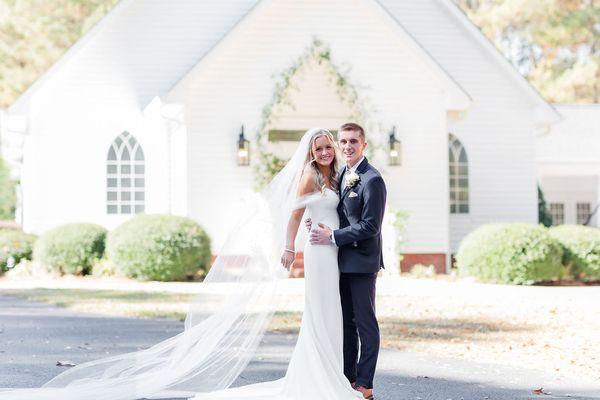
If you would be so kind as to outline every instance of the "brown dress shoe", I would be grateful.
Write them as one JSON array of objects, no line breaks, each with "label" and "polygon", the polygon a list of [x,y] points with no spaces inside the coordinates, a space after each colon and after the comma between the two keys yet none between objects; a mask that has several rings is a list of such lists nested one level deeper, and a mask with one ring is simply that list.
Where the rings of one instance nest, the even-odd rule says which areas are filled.
[{"label": "brown dress shoe", "polygon": [[362,386],[358,386],[355,390],[359,391],[363,395],[364,399],[371,400],[373,400],[373,391],[372,389],[368,389]]}]

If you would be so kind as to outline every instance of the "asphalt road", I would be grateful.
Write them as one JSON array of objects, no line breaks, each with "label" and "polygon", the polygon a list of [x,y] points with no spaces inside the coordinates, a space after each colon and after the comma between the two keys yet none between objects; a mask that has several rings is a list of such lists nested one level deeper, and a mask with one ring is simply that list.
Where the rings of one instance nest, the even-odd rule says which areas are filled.
[{"label": "asphalt road", "polygon": [[[56,361],[71,361],[75,364],[103,357],[145,348],[182,330],[182,323],[169,320],[147,320],[76,313],[60,308],[0,295],[0,388],[38,387],[67,368],[56,366]],[[554,399],[600,399],[600,384],[570,380],[562,381],[547,373],[531,370],[436,357],[385,349],[381,351],[375,383],[375,400],[489,400]],[[264,339],[255,358],[238,379],[234,385],[277,379],[284,375],[290,349],[295,343],[296,337],[284,334],[267,334]],[[546,395],[534,395],[532,390],[543,386]]]}]

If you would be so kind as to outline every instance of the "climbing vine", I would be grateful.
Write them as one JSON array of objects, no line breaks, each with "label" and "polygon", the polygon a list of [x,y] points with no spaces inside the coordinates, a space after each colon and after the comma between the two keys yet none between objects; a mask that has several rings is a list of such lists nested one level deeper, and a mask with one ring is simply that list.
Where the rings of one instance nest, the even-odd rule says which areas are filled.
[{"label": "climbing vine", "polygon": [[[257,190],[265,186],[285,165],[287,161],[267,150],[268,138],[268,131],[274,120],[274,109],[280,105],[288,105],[293,106],[290,99],[290,95],[293,90],[298,90],[293,83],[294,76],[311,61],[315,61],[319,65],[324,67],[330,79],[335,85],[338,97],[349,106],[352,112],[351,118],[365,126],[369,126],[368,117],[373,114],[370,109],[368,101],[360,97],[357,88],[348,77],[348,68],[342,69],[332,61],[330,48],[315,37],[303,54],[299,57],[287,68],[275,77],[275,82],[273,95],[269,103],[263,108],[259,125],[255,137],[255,154],[258,161],[255,165],[255,186]],[[368,155],[372,155],[377,146],[370,145]]]}]

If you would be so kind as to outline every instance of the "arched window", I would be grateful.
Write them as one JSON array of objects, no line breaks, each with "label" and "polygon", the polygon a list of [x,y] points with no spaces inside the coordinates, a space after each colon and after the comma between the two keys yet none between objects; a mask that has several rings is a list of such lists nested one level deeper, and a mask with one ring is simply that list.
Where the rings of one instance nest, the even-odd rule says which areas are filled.
[{"label": "arched window", "polygon": [[145,164],[143,150],[135,138],[129,133],[125,131],[118,136],[113,142],[109,149],[107,157],[107,207],[106,209],[108,214],[135,214],[144,212],[145,208]]},{"label": "arched window", "polygon": [[466,152],[462,144],[453,134],[449,134],[449,171],[450,211],[451,214],[460,214],[469,212],[469,192],[468,169],[468,161]]}]

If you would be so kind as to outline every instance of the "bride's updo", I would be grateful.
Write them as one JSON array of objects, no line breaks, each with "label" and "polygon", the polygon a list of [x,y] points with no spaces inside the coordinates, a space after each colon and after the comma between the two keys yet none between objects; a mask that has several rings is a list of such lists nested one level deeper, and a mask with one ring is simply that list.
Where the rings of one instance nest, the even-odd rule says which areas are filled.
[{"label": "bride's updo", "polygon": [[333,158],[329,171],[329,181],[332,186],[333,184],[333,190],[337,190],[338,184],[338,172],[339,168],[338,163],[338,149],[333,135],[327,129],[319,129],[311,137],[305,164],[305,171],[308,167],[313,170],[315,174],[315,186],[322,191],[324,191],[326,187],[326,182],[325,178],[319,169],[317,165],[315,157],[313,153],[316,141],[319,137],[326,137],[333,147],[334,151]]}]

